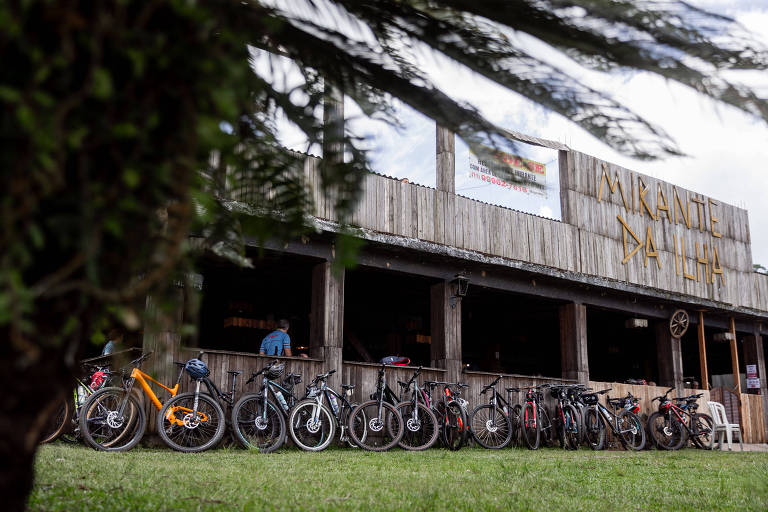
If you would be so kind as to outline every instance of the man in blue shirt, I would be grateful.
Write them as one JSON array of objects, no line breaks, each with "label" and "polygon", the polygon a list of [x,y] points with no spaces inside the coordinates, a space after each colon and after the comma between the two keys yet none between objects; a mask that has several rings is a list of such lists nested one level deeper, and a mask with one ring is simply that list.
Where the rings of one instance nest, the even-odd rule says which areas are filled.
[{"label": "man in blue shirt", "polygon": [[290,345],[290,338],[287,334],[289,327],[289,322],[282,318],[278,323],[278,328],[263,339],[260,348],[260,354],[275,355],[279,356],[281,355],[292,356]]}]

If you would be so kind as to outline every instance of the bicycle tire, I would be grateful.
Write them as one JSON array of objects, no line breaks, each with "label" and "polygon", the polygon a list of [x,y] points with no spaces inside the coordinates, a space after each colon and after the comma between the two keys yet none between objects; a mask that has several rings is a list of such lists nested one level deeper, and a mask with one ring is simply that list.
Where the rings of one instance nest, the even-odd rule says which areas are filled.
[{"label": "bicycle tire", "polygon": [[468,423],[464,408],[456,400],[452,400],[447,403],[443,413],[443,422],[441,430],[441,439],[444,445],[451,451],[457,451],[465,444],[468,431]]},{"label": "bicycle tire", "polygon": [[[97,450],[104,451],[127,451],[134,447],[142,438],[146,428],[146,416],[144,411],[136,397],[126,392],[124,388],[110,387],[99,390],[91,395],[81,409],[79,419],[80,433],[85,443]],[[125,404],[122,417],[117,413],[123,401]]]},{"label": "bicycle tire", "polygon": [[[350,436],[357,445],[366,450],[379,452],[388,450],[398,444],[404,434],[404,421],[394,406],[386,402],[381,402],[383,418],[379,418],[378,409],[380,403],[376,400],[371,400],[362,403],[353,410],[349,417],[348,430]],[[365,435],[362,435],[363,424],[365,427]]]},{"label": "bicycle tire", "polygon": [[540,444],[542,444],[546,447],[553,446],[554,444],[556,434],[555,429],[547,408],[544,404],[538,403],[538,417],[540,420],[541,439]]},{"label": "bicycle tire", "polygon": [[510,444],[513,444],[515,446],[520,446],[522,442],[521,438],[521,434],[522,426],[521,428],[522,414],[523,408],[519,403],[510,408],[510,414],[509,416],[512,427],[512,434]]},{"label": "bicycle tire", "polygon": [[578,450],[581,443],[582,431],[580,415],[577,408],[570,404],[566,404],[563,408],[563,411],[565,419],[565,424],[563,429],[564,433],[565,444],[564,448],[572,450]]},{"label": "bicycle tire", "polygon": [[269,399],[266,403],[266,414],[264,410],[264,397],[259,394],[248,394],[241,397],[232,409],[232,427],[237,441],[244,448],[257,450],[262,453],[270,453],[280,448],[286,440],[286,427],[284,418],[278,406]]},{"label": "bicycle tire", "polygon": [[[219,403],[211,395],[200,393],[196,396],[195,392],[181,393],[170,399],[164,404],[157,416],[157,431],[162,440],[170,447],[177,451],[188,453],[202,452],[215,446],[222,440],[226,427],[225,414]],[[194,403],[197,398],[197,417],[193,417]],[[174,418],[173,422],[168,418]]]},{"label": "bicycle tire", "polygon": [[474,407],[469,420],[470,432],[474,440],[483,447],[487,449],[501,449],[508,445],[512,436],[512,428],[510,419],[501,408],[493,406],[489,404],[485,404]]},{"label": "bicycle tire", "polygon": [[526,403],[522,410],[521,423],[521,430],[523,439],[527,447],[531,450],[536,450],[540,447],[541,435],[540,424],[537,418],[534,417],[534,413],[535,407],[533,403]]},{"label": "bicycle tire", "polygon": [[[342,421],[339,425],[344,427],[346,442],[347,446],[356,449],[361,448],[352,438],[349,434],[348,424],[352,411],[360,404],[356,403],[351,403],[349,408],[345,410],[342,417]],[[361,438],[365,439],[367,432],[367,422],[363,414],[357,417],[356,421],[358,425],[358,430],[361,434]]]},{"label": "bicycle tire", "polygon": [[[335,420],[330,410],[323,404],[318,404],[315,399],[305,399],[298,402],[291,411],[288,420],[289,432],[295,444],[303,450],[316,452],[321,451],[329,446],[335,435]],[[315,411],[319,407],[320,411],[316,422],[311,421]]]},{"label": "bicycle tire", "polygon": [[696,413],[693,417],[692,425],[693,436],[692,438],[694,443],[698,448],[707,450],[711,449],[712,445],[711,441],[713,433],[713,421],[710,415],[703,413]]},{"label": "bicycle tire", "polygon": [[605,446],[606,428],[602,417],[594,407],[591,407],[586,410],[584,417],[584,433],[586,441],[590,448],[596,451],[603,450]]},{"label": "bicycle tire", "polygon": [[39,444],[44,444],[52,442],[58,439],[69,430],[71,430],[71,423],[73,411],[69,401],[69,397],[65,395],[57,404],[53,414],[49,419]]},{"label": "bicycle tire", "polygon": [[621,430],[632,428],[632,430],[627,432],[620,432],[619,435],[623,442],[624,446],[634,451],[640,451],[645,447],[646,441],[646,435],[641,421],[637,415],[627,410],[621,410],[618,415],[618,424]]},{"label": "bicycle tire", "polygon": [[421,451],[429,448],[434,445],[437,440],[439,433],[439,423],[437,418],[431,410],[422,403],[417,402],[417,410],[420,417],[417,422],[413,417],[413,401],[400,402],[396,407],[404,422],[404,430],[402,438],[399,442],[399,446],[407,450],[414,451]]},{"label": "bicycle tire", "polygon": [[670,418],[669,414],[663,414],[657,411],[648,418],[648,428],[655,445],[660,449],[673,451],[681,448],[686,439],[683,427],[676,421]]}]

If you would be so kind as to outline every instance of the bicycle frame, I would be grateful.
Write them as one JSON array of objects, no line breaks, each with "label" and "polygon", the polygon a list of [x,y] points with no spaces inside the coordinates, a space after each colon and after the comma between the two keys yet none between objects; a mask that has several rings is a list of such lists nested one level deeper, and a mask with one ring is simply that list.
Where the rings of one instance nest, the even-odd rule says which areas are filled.
[{"label": "bicycle frame", "polygon": [[[183,371],[180,371],[176,384],[173,388],[169,388],[142,371],[138,367],[134,367],[130,375],[128,383],[124,386],[129,395],[135,382],[137,381],[145,393],[158,411],[162,408],[162,403],[158,398],[149,385],[148,381],[153,382],[170,393],[171,397],[175,397],[178,393],[179,385]],[[123,414],[127,401],[124,401],[119,410],[119,415]]]}]

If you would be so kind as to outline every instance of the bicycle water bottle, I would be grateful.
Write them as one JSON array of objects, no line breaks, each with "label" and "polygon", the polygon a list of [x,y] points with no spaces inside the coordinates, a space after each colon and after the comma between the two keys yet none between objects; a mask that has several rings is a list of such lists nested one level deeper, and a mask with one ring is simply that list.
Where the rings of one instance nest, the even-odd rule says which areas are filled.
[{"label": "bicycle water bottle", "polygon": [[329,393],[329,400],[333,410],[334,414],[338,414],[338,403],[337,399],[334,395]]},{"label": "bicycle water bottle", "polygon": [[88,394],[84,386],[78,384],[77,389],[77,402],[78,406],[82,406],[88,398]]},{"label": "bicycle water bottle", "polygon": [[287,403],[283,395],[280,391],[275,391],[275,394],[278,400],[278,401],[282,407],[286,412],[289,410]]}]

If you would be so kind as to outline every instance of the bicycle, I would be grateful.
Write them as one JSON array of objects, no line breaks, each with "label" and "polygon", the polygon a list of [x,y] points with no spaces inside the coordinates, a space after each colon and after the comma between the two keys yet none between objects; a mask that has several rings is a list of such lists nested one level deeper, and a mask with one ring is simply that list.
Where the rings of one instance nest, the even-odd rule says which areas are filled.
[{"label": "bicycle", "polygon": [[503,375],[499,375],[494,381],[483,388],[480,394],[484,395],[490,389],[491,393],[488,404],[482,404],[475,407],[469,417],[469,430],[474,440],[483,447],[489,449],[501,449],[508,445],[512,438],[513,428],[511,420],[507,412],[510,408],[510,404],[496,391],[496,386]]},{"label": "bicycle", "polygon": [[426,402],[426,393],[416,380],[423,367],[419,367],[414,373],[408,382],[398,381],[401,391],[401,396],[410,394],[410,398],[406,400],[401,400],[396,406],[405,423],[404,433],[399,443],[400,447],[412,451],[421,451],[429,448],[435,444],[439,435],[440,429],[437,418]]},{"label": "bicycle", "polygon": [[581,416],[578,409],[571,403],[571,399],[568,392],[572,385],[553,385],[551,388],[551,396],[557,400],[554,412],[554,428],[559,438],[560,444],[563,449],[578,450],[582,436],[582,423]]},{"label": "bicycle", "polygon": [[387,364],[383,363],[378,371],[377,388],[371,400],[359,404],[351,413],[348,422],[348,431],[353,441],[362,448],[371,451],[387,451],[399,443],[404,433],[404,421],[397,408],[385,399],[386,380],[385,371]]},{"label": "bicycle", "polygon": [[[182,452],[197,452],[204,451],[216,445],[223,437],[226,427],[226,416],[219,402],[232,404],[235,391],[236,379],[241,371],[227,371],[232,377],[231,391],[223,394],[209,378],[210,371],[201,358],[204,352],[200,352],[197,358],[186,362],[184,369],[195,383],[195,391],[178,394],[166,402],[157,417],[157,430],[161,438],[169,447]],[[210,394],[200,394],[200,387],[204,383]]]},{"label": "bicycle", "polygon": [[[327,378],[337,370],[330,370],[323,374],[317,375],[307,387],[306,398],[300,401],[292,408],[288,421],[289,431],[294,442],[299,448],[309,451],[321,451],[328,447],[334,438],[336,429],[340,432],[339,439],[340,443],[347,443],[352,447],[357,447],[348,435],[347,421],[350,413],[357,404],[351,404],[347,398],[351,396],[355,385],[342,385],[343,394],[340,394],[327,385]],[[361,421],[364,433],[366,421]]]},{"label": "bicycle", "polygon": [[[257,448],[260,452],[269,453],[281,447],[286,437],[286,420],[291,408],[298,400],[292,391],[295,385],[301,381],[301,374],[290,373],[281,384],[275,381],[283,375],[285,365],[275,360],[251,375],[246,384],[253,382],[262,374],[262,383],[258,393],[249,393],[242,396],[233,407],[231,423],[236,440],[245,448]],[[277,403],[270,399],[270,394],[276,398]]]},{"label": "bicycle", "polygon": [[[681,448],[690,437],[696,447],[704,449],[709,449],[713,423],[710,415],[697,413],[698,405],[696,400],[704,394],[690,395],[686,397],[671,399],[667,396],[676,388],[670,388],[664,395],[653,398],[653,401],[659,400],[659,406],[657,411],[651,414],[647,423],[649,432],[656,446],[665,450],[676,450]],[[683,402],[682,406],[675,405],[674,401]]]},{"label": "bicycle", "polygon": [[[97,391],[107,386],[111,377],[111,372],[108,366],[88,365],[83,365],[83,369],[89,369],[88,378],[84,379],[75,378],[76,384],[70,397],[65,396],[57,408],[55,413],[51,418],[44,433],[41,444],[52,442],[57,439],[70,443],[76,443],[80,437],[78,420],[80,411],[88,397]],[[86,379],[90,384],[85,384]]]},{"label": "bicycle", "polygon": [[605,446],[606,424],[624,447],[636,451],[642,450],[645,446],[646,438],[642,423],[637,415],[625,407],[625,398],[611,398],[606,395],[606,402],[614,409],[612,413],[599,402],[598,395],[607,394],[611,389],[582,394],[582,398],[587,407],[584,417],[584,430],[587,441],[593,450],[602,450]]},{"label": "bicycle", "polygon": [[[468,434],[468,424],[466,402],[460,395],[461,389],[469,386],[465,384],[437,381],[424,381],[428,388],[427,396],[430,406],[441,425],[440,430],[441,443],[449,449],[453,451],[459,450],[466,442]],[[432,400],[433,390],[439,385],[443,385],[441,400],[436,403]]]},{"label": "bicycle", "polygon": [[130,362],[133,367],[127,379],[123,370],[123,387],[107,387],[91,395],[84,405],[79,420],[80,431],[86,443],[94,449],[106,451],[126,451],[134,447],[141,439],[146,429],[146,415],[142,405],[134,392],[133,386],[137,381],[158,412],[164,406],[152,390],[147,381],[153,382],[168,392],[173,397],[177,396],[184,363],[177,362],[173,363],[181,367],[175,386],[170,388],[157,381],[140,370],[140,365],[153,354],[149,352]]},{"label": "bicycle", "polygon": [[545,444],[549,444],[552,437],[552,424],[547,410],[543,403],[543,390],[549,388],[550,384],[544,384],[537,386],[526,386],[526,390],[525,404],[523,405],[521,419],[521,433],[527,447],[533,451],[539,448],[543,440]]}]

